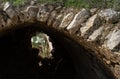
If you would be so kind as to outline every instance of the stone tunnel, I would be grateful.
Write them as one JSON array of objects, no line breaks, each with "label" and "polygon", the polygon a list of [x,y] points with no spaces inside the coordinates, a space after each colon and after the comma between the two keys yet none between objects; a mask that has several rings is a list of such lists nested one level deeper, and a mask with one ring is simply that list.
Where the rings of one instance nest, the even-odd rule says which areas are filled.
[{"label": "stone tunnel", "polygon": [[[62,7],[59,5],[54,6],[53,4],[46,4],[42,5],[30,5],[25,8],[18,10],[17,10],[11,5],[8,6],[3,9],[1,9],[0,14],[0,54],[1,52],[0,59],[0,79],[55,79],[120,79],[120,68],[119,47],[119,43],[120,41],[118,40],[116,44],[115,44],[111,46],[110,47],[109,40],[111,44],[111,40],[107,39],[107,47],[103,45],[105,45],[106,41],[104,43],[105,36],[110,33],[111,37],[114,32],[119,34],[119,30],[115,30],[119,28],[118,23],[119,25],[119,23],[116,17],[116,11],[109,9],[106,10],[108,11],[101,10],[101,12],[95,10],[91,10],[91,11],[84,9],[79,10],[81,11],[74,11],[74,10],[70,8],[65,9],[67,8]],[[48,35],[51,39],[55,50],[52,53],[54,57],[55,58],[51,60],[49,59],[42,59],[38,57],[38,51],[37,49],[33,49],[31,43],[31,37],[37,32],[42,32]],[[110,17],[104,15],[105,13],[110,11],[114,12],[112,13],[113,17],[108,18]],[[43,66],[39,68],[38,64],[39,60],[43,62]],[[99,30],[104,30],[99,33],[95,32]],[[109,29],[107,25],[111,26]],[[112,27],[112,25],[114,25],[117,27]],[[106,35],[106,30],[103,29],[107,29],[107,33]],[[92,35],[94,36],[96,37],[92,37]],[[109,35],[108,37],[111,39]],[[111,20],[116,19],[113,21]]]}]

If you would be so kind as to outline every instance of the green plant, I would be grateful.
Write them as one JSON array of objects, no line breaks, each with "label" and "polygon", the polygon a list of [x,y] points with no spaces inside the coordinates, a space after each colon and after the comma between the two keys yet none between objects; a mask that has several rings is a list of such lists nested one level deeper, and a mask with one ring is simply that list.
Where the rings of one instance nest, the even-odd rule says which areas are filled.
[{"label": "green plant", "polygon": [[12,3],[13,3],[13,5],[17,6],[24,5],[26,1],[27,0],[0,0],[3,2],[7,2],[8,1]]},{"label": "green plant", "polygon": [[32,47],[35,48],[39,49],[39,53],[40,51],[39,55],[44,58],[48,58],[52,56],[50,56],[51,52],[49,45],[49,40],[47,35],[43,33],[36,33],[36,35],[31,38]]},{"label": "green plant", "polygon": [[25,0],[14,0],[13,4],[17,6],[18,5],[24,5],[25,4]]},{"label": "green plant", "polygon": [[[59,2],[63,2],[64,6],[67,7],[83,8],[113,8],[117,10],[120,10],[120,5],[119,7],[120,3],[120,0],[38,0],[39,3],[46,3],[46,2],[50,3]],[[0,0],[4,2],[6,1],[10,1],[11,2],[16,6],[25,5],[25,3],[32,1],[30,0]]]}]

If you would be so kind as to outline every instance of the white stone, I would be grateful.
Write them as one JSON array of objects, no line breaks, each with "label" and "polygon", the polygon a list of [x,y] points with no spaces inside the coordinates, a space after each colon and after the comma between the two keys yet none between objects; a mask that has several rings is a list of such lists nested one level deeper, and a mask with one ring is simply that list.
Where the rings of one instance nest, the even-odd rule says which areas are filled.
[{"label": "white stone", "polygon": [[73,12],[71,12],[66,15],[64,17],[59,27],[62,28],[64,28],[68,26],[72,20],[74,16]]},{"label": "white stone", "polygon": [[101,35],[103,31],[103,27],[100,27],[91,34],[93,35],[90,35],[88,41],[95,41],[99,35]]},{"label": "white stone", "polygon": [[86,23],[86,25],[80,28],[81,36],[84,36],[89,29],[93,27],[94,27],[95,24],[101,25],[98,23],[100,23],[99,18],[96,13],[95,16],[94,14],[91,18],[90,17]]},{"label": "white stone", "polygon": [[80,26],[80,24],[87,20],[87,18],[91,17],[90,16],[90,12],[85,9],[82,9],[81,11],[77,13],[72,21],[66,29],[69,30],[75,29],[73,31],[73,32],[77,31]]},{"label": "white stone", "polygon": [[27,12],[31,9],[35,9],[39,7],[37,6],[28,6],[25,10],[24,12]]},{"label": "white stone", "polygon": [[42,22],[46,22],[48,18],[50,13],[48,12],[47,11],[47,6],[46,8],[43,4],[39,9],[37,16],[37,20]]},{"label": "white stone", "polygon": [[108,36],[107,47],[112,50],[118,45],[120,44],[120,29],[116,29],[112,32],[113,33]]},{"label": "white stone", "polygon": [[12,5],[11,4],[10,2],[6,2],[4,5],[3,11],[4,9],[4,11],[8,9],[6,8],[8,8]]},{"label": "white stone", "polygon": [[118,12],[110,8],[110,9],[101,10],[101,11],[98,15],[106,20],[107,22],[112,23],[116,22],[120,19],[119,18]]},{"label": "white stone", "polygon": [[8,17],[12,18],[16,16],[16,12],[13,6],[10,2],[6,2],[4,5],[4,6],[3,10],[7,12],[6,13],[10,16]]},{"label": "white stone", "polygon": [[96,13],[98,9],[97,8],[93,8],[91,9],[90,10],[90,11],[92,15]]}]

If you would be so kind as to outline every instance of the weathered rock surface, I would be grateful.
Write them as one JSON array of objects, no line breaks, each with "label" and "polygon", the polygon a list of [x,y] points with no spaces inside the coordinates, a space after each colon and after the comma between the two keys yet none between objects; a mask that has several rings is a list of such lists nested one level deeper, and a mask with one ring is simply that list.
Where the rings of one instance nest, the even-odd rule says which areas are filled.
[{"label": "weathered rock surface", "polygon": [[[37,15],[39,10],[39,7],[37,6],[28,6],[26,10],[23,12],[27,12],[28,16],[29,19],[32,20],[36,20]],[[38,16],[39,16],[39,15],[38,14]]]},{"label": "weathered rock surface", "polygon": [[114,10],[110,9],[104,9],[106,10],[101,10],[100,14],[99,12],[99,16],[100,16],[109,23],[113,23],[118,22],[119,18],[118,12]]},{"label": "weathered rock surface", "polygon": [[[78,43],[87,49],[94,51],[90,57],[90,59],[87,59],[86,62],[92,62],[92,60],[97,60],[93,58],[96,56],[112,71],[112,73],[119,79],[120,79],[120,36],[119,17],[119,12],[109,9],[101,10],[100,12],[95,9],[96,10],[91,11],[84,9],[83,9],[76,13],[74,13],[74,10],[69,12],[70,11],[65,11],[65,9],[63,7],[56,4],[57,5],[51,5],[45,4],[37,6],[29,6],[23,11],[16,10],[7,3],[6,2],[4,9],[2,10],[0,10],[0,36],[5,33],[10,31],[13,29],[17,29],[25,27],[29,27],[29,26],[34,28],[34,25],[26,25],[18,26],[16,25],[27,23],[41,24],[44,26],[38,26],[43,28],[41,29],[49,31],[49,28],[53,28],[55,31],[55,29],[60,32],[64,33],[75,40]],[[97,73],[97,70],[100,70],[99,66],[93,65],[89,65],[93,67],[93,71],[96,72],[97,76],[101,76],[98,78],[105,79],[106,79],[105,75],[101,74],[99,75],[102,71]],[[70,47],[76,49],[76,50],[75,50],[78,54],[74,56],[76,56],[80,53],[77,52],[77,48],[76,47],[78,46],[72,46]],[[62,47],[66,47],[70,45],[65,46],[62,41],[60,44],[64,46]],[[69,42],[71,41],[66,38],[61,38],[62,39],[66,39],[67,41],[65,42]],[[80,34],[81,35],[77,36],[76,32],[80,32]],[[60,37],[58,35],[59,38],[55,38],[54,34],[53,37],[53,38],[58,39],[60,39]],[[50,33],[52,32],[54,33],[53,29]],[[80,61],[84,61],[82,59],[82,57]],[[98,60],[93,62],[97,62],[98,64]],[[71,51],[75,51],[74,50],[71,49]],[[87,58],[87,56],[83,56],[86,58]],[[84,55],[88,55],[90,54],[86,54]],[[67,52],[69,51],[68,49]],[[88,65],[87,68],[89,67]]]},{"label": "weathered rock surface", "polygon": [[75,13],[71,12],[66,15],[64,17],[59,27],[61,28],[65,28],[69,25],[72,20],[74,16],[74,14]]},{"label": "weathered rock surface", "polygon": [[47,25],[50,26],[52,25],[55,20],[56,16],[57,16],[57,12],[55,11],[51,12],[51,13],[48,20],[47,21]]},{"label": "weathered rock surface", "polygon": [[90,15],[90,12],[85,9],[82,9],[81,11],[77,13],[72,21],[66,29],[70,31],[70,33],[74,33],[82,26],[80,24],[86,21],[88,17],[89,19]]},{"label": "weathered rock surface", "polygon": [[103,27],[100,27],[96,30],[89,36],[88,41],[96,41],[97,39],[97,37],[98,39],[101,34],[103,30]]},{"label": "weathered rock surface", "polygon": [[[108,41],[107,42],[107,47],[112,50],[114,49],[114,50],[120,50],[120,46],[118,46],[120,44],[120,29],[119,28],[115,28],[117,29],[114,29],[112,33],[107,36]],[[117,46],[119,47],[116,49],[115,49],[116,45]]]},{"label": "weathered rock surface", "polygon": [[[11,4],[13,3],[7,2],[4,4],[4,6],[3,10],[8,14],[11,20],[14,20],[14,23],[17,23],[18,19],[17,12],[15,9],[15,7]],[[12,23],[13,23],[13,22],[12,21]]]},{"label": "weathered rock surface", "polygon": [[90,18],[88,20],[85,25],[86,26],[84,26],[80,28],[81,36],[87,37],[92,33],[89,33],[98,28],[99,28],[102,23],[100,19],[96,13],[95,15],[94,15]]}]

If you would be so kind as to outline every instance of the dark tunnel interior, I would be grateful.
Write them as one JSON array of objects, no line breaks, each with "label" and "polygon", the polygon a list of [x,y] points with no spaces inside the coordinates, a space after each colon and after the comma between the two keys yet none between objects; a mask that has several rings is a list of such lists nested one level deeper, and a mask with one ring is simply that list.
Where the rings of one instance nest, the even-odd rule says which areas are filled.
[{"label": "dark tunnel interior", "polygon": [[[18,26],[29,26],[23,28],[15,29],[8,31],[1,36],[0,37],[0,79],[115,79],[114,75],[111,73],[109,69],[98,60],[96,56],[89,53],[89,52],[93,52],[93,51],[85,49],[85,48],[71,38],[60,32],[52,28],[47,29],[46,26],[39,24],[29,24],[27,25],[23,24]],[[52,53],[54,57],[53,59],[43,59],[39,57],[38,56],[38,51],[37,49],[33,49],[31,43],[31,38],[34,34],[37,31],[44,32],[50,36],[54,48],[54,52],[53,50]],[[44,64],[40,67],[38,66],[38,62],[40,61]]]}]

